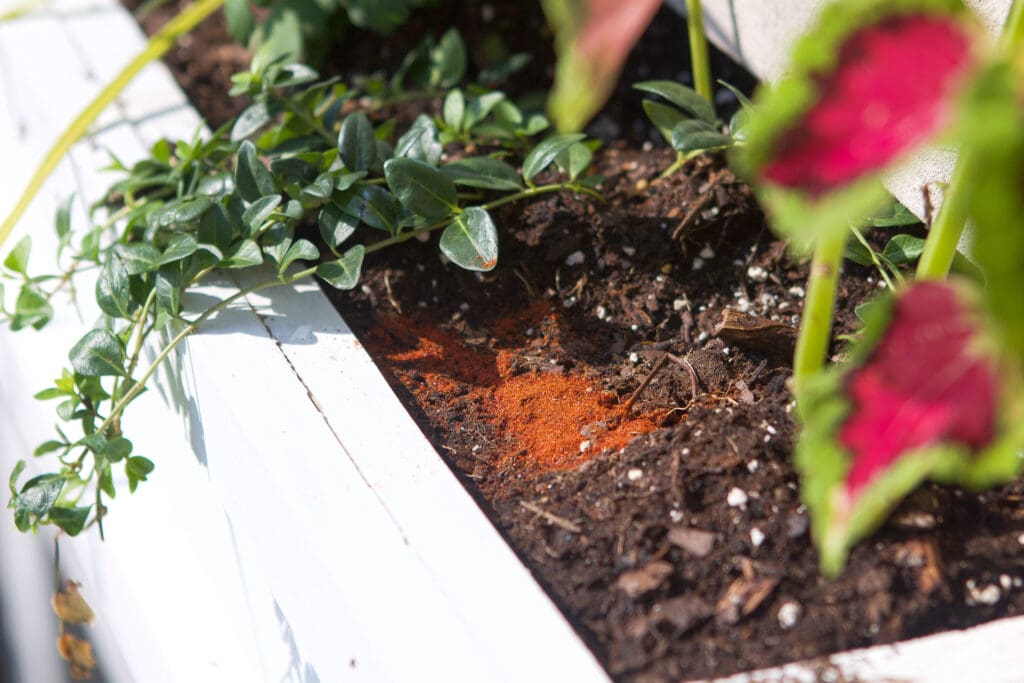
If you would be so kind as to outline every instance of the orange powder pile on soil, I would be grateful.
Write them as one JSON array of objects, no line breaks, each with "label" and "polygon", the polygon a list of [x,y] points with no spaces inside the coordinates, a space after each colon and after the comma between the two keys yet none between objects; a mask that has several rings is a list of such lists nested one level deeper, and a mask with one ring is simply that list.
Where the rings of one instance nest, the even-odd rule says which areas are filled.
[{"label": "orange powder pile on soil", "polygon": [[[491,430],[503,445],[503,452],[491,455],[490,461],[500,469],[512,468],[526,475],[574,468],[603,452],[621,448],[638,435],[647,433],[659,426],[654,415],[629,415],[614,393],[601,390],[585,377],[565,371],[516,370],[517,351],[502,347],[529,341],[522,330],[555,320],[546,303],[533,306],[514,319],[499,321],[492,326],[490,345],[469,346],[455,334],[409,317],[382,317],[367,343],[391,362],[401,382],[420,399],[443,400],[454,405],[474,404],[476,416],[490,422]],[[533,340],[535,345],[558,344],[546,337]]]}]

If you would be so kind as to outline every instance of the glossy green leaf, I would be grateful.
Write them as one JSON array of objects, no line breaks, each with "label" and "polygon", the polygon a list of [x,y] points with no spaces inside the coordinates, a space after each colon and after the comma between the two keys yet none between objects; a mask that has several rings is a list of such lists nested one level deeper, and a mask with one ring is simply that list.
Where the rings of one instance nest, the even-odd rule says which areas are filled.
[{"label": "glossy green leaf", "polygon": [[92,508],[90,507],[52,507],[49,511],[49,519],[57,526],[70,536],[77,536],[83,529],[87,521]]},{"label": "glossy green leaf", "polygon": [[335,188],[334,183],[334,177],[329,173],[325,173],[320,175],[311,183],[302,188],[302,198],[307,201],[312,200],[319,202],[325,201],[329,199]]},{"label": "glossy green leaf", "polygon": [[225,0],[223,9],[227,31],[239,45],[247,45],[255,25],[254,18],[248,0]]},{"label": "glossy green leaf", "polygon": [[107,315],[113,318],[130,318],[130,307],[131,295],[128,274],[120,259],[112,254],[105,263],[96,282],[95,289],[95,295],[97,303],[102,311]]},{"label": "glossy green leaf", "polygon": [[53,309],[45,295],[34,284],[25,284],[20,290],[15,303],[15,310],[10,322],[11,330],[16,331],[30,326],[36,329],[40,329],[48,323],[53,317]]},{"label": "glossy green leaf", "polygon": [[441,38],[430,54],[431,65],[429,75],[429,84],[436,88],[449,88],[459,83],[465,76],[467,61],[466,48],[459,31],[452,27]]},{"label": "glossy green leaf", "polygon": [[48,474],[35,477],[25,483],[16,497],[14,503],[15,510],[23,512],[40,518],[45,516],[57,501],[65,481],[57,475]]},{"label": "glossy green leaf", "polygon": [[384,167],[385,178],[394,195],[405,209],[416,215],[432,220],[437,220],[447,217],[457,209],[457,192],[454,183],[433,167],[422,162],[407,158],[396,158],[388,161]]},{"label": "glossy green leaf", "polygon": [[133,450],[133,445],[131,441],[123,437],[117,436],[108,440],[104,455],[107,460],[111,462],[117,462],[129,456]]},{"label": "glossy green leaf", "polygon": [[326,204],[320,212],[318,218],[318,227],[322,238],[329,247],[336,248],[350,237],[355,231],[359,221],[350,217],[333,204]]},{"label": "glossy green leaf", "polygon": [[192,255],[198,249],[198,244],[194,236],[190,234],[181,234],[175,236],[169,243],[158,259],[157,265],[164,265],[178,261]]},{"label": "glossy green leaf", "polygon": [[647,81],[634,84],[634,88],[641,91],[658,95],[664,98],[689,114],[709,124],[715,125],[717,119],[712,105],[703,97],[697,94],[695,90],[680,83],[663,80]]},{"label": "glossy green leaf", "polygon": [[149,243],[118,244],[116,251],[122,262],[128,275],[137,275],[145,273],[157,268],[161,257],[159,250]]},{"label": "glossy green leaf", "polygon": [[574,181],[587,169],[591,162],[593,157],[593,153],[589,147],[581,142],[576,142],[561,152],[556,158],[556,162],[561,169],[569,176],[570,181]]},{"label": "glossy green leaf", "polygon": [[883,255],[891,262],[896,265],[902,265],[916,262],[923,252],[925,240],[921,238],[916,237],[906,234],[899,234],[892,237],[886,245],[883,251]]},{"label": "glossy green leaf", "polygon": [[253,202],[265,196],[275,194],[277,190],[273,177],[259,158],[255,147],[252,142],[245,140],[239,148],[235,173],[235,185],[242,198],[249,202]]},{"label": "glossy green leaf", "polygon": [[465,112],[465,98],[461,90],[456,88],[450,91],[444,100],[442,107],[442,118],[446,126],[451,129],[457,131],[461,131]]},{"label": "glossy green leaf", "polygon": [[132,494],[136,489],[139,482],[146,481],[148,476],[155,468],[154,463],[147,458],[140,456],[132,456],[126,461],[125,470],[129,485],[129,490]]},{"label": "glossy green leaf", "polygon": [[377,162],[377,142],[372,125],[367,117],[360,112],[353,112],[344,119],[339,133],[338,146],[341,159],[348,170],[354,172],[366,171],[372,168]]},{"label": "glossy green leaf", "polygon": [[272,111],[267,102],[262,100],[249,105],[236,119],[231,131],[231,141],[240,141],[256,133],[272,121],[277,112]]},{"label": "glossy green leaf", "polygon": [[180,311],[181,278],[178,270],[174,268],[161,268],[157,273],[154,280],[154,286],[156,293],[156,302],[158,309],[163,311],[171,317],[177,317]]},{"label": "glossy green leaf", "polygon": [[686,153],[703,150],[727,147],[732,144],[731,138],[711,128],[704,121],[692,120],[679,122],[673,129],[671,139],[672,148],[681,153]]},{"label": "glossy green leaf", "polygon": [[517,191],[523,188],[522,180],[517,170],[504,161],[488,157],[469,157],[446,165],[440,168],[441,173],[457,185],[503,191]]},{"label": "glossy green leaf", "polygon": [[322,263],[317,267],[316,275],[337,289],[346,290],[352,289],[358,284],[366,248],[362,245],[356,245],[348,250],[337,260]]},{"label": "glossy green leaf", "polygon": [[254,231],[258,230],[280,205],[283,199],[281,195],[270,195],[255,200],[245,211],[242,216],[242,222],[249,228],[250,234]]},{"label": "glossy green leaf", "polygon": [[296,260],[314,261],[320,257],[319,250],[310,242],[304,239],[300,239],[292,243],[280,260],[279,273],[284,273],[288,266]]},{"label": "glossy green leaf", "polygon": [[374,228],[394,234],[401,215],[402,207],[398,200],[389,192],[381,186],[359,183],[350,190],[335,197],[335,201],[344,212]]},{"label": "glossy green leaf", "polygon": [[110,376],[122,376],[126,373],[124,368],[125,350],[120,340],[108,331],[99,329],[94,329],[85,334],[72,348],[69,353],[69,359],[74,370],[78,373],[87,377]]},{"label": "glossy green leaf", "polygon": [[188,197],[166,203],[156,217],[157,226],[170,228],[180,228],[187,227],[199,219],[212,204],[208,197],[202,196],[196,198]]},{"label": "glossy green leaf", "polygon": [[469,103],[466,109],[463,120],[463,125],[466,130],[470,130],[477,124],[487,117],[495,107],[506,99],[505,94],[498,91],[485,93],[473,98]]},{"label": "glossy green leaf", "polygon": [[53,440],[48,440],[36,447],[33,451],[33,456],[37,457],[58,451],[64,450],[69,446],[65,442]]},{"label": "glossy green leaf", "polygon": [[439,246],[443,254],[457,265],[468,270],[479,271],[489,271],[496,266],[498,255],[498,239],[496,227],[487,211],[480,207],[471,207],[464,210],[443,232],[439,241]]},{"label": "glossy green leaf", "polygon": [[529,152],[523,163],[522,176],[528,182],[538,174],[548,167],[563,150],[584,139],[585,135],[576,133],[557,135],[550,137],[540,143]]},{"label": "glossy green leaf", "polygon": [[245,268],[259,265],[263,263],[263,257],[262,252],[258,244],[254,241],[246,238],[229,250],[224,265],[229,268]]},{"label": "glossy green leaf", "polygon": [[408,0],[348,0],[345,4],[350,21],[357,26],[370,29],[380,34],[388,34],[407,20],[412,2]]},{"label": "glossy green leaf", "polygon": [[27,267],[31,251],[31,236],[25,235],[19,240],[11,251],[4,260],[3,265],[8,269],[12,271],[23,275],[27,274]]},{"label": "glossy green leaf", "polygon": [[439,139],[437,126],[431,118],[424,114],[420,114],[408,131],[398,139],[394,152],[395,156],[413,159],[435,166],[439,163],[443,150]]},{"label": "glossy green leaf", "polygon": [[691,120],[682,112],[676,108],[662,103],[651,100],[643,100],[642,106],[648,118],[666,141],[670,143],[672,138],[672,132],[675,126],[685,121]]}]

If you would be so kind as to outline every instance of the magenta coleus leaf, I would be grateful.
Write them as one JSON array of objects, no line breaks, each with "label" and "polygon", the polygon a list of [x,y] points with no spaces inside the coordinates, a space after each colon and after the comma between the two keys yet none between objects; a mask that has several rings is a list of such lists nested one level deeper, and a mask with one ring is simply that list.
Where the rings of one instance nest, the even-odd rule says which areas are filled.
[{"label": "magenta coleus leaf", "polygon": [[852,500],[905,454],[940,443],[951,443],[968,447],[971,452],[979,452],[995,440],[1000,385],[993,362],[980,352],[978,321],[965,306],[955,287],[945,283],[922,282],[911,285],[895,301],[890,325],[865,363],[847,376],[845,387],[852,407],[839,432],[839,441],[853,456],[844,486]]},{"label": "magenta coleus leaf", "polygon": [[892,16],[854,31],[842,42],[833,72],[813,75],[816,103],[778,137],[770,158],[760,171],[764,180],[817,197],[872,172],[876,172],[903,153],[921,144],[951,121],[955,96],[974,62],[971,33],[956,15],[919,13]]}]

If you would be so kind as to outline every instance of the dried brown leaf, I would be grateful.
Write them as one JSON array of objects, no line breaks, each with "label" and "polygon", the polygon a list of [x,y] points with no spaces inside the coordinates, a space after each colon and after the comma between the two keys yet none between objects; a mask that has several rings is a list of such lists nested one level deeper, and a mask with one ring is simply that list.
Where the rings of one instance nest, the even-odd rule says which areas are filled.
[{"label": "dried brown leaf", "polygon": [[61,657],[69,662],[71,674],[74,680],[84,680],[90,678],[92,672],[98,665],[92,653],[91,644],[87,641],[80,639],[69,633],[63,633],[57,641],[58,651]]},{"label": "dried brown leaf", "polygon": [[79,584],[71,580],[65,582],[65,590],[55,594],[50,603],[59,619],[69,624],[91,624],[95,619],[94,612],[78,591]]},{"label": "dried brown leaf", "polygon": [[738,578],[728,587],[716,605],[715,610],[716,620],[720,623],[727,625],[734,625],[757,609],[772,593],[778,584],[779,580],[773,577],[764,577],[760,578],[745,575]]}]

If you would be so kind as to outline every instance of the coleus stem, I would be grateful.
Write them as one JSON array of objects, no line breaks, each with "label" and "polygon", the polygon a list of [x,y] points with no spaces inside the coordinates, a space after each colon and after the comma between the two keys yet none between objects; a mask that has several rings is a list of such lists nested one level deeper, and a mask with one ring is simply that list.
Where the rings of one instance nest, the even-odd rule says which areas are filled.
[{"label": "coleus stem", "polygon": [[[926,241],[916,273],[918,279],[942,279],[948,275],[962,234],[968,218],[970,200],[975,174],[973,155],[967,150],[962,149],[949,182],[943,194],[943,201]],[[1024,0],[1014,0],[1000,38],[1000,47],[1007,54],[1024,41]]]},{"label": "coleus stem", "polygon": [[830,340],[837,286],[842,257],[847,238],[846,232],[825,235],[816,243],[812,259],[801,323],[793,360],[794,394],[799,397],[808,379],[821,371],[824,366]]},{"label": "coleus stem", "polygon": [[687,0],[687,21],[691,60],[691,66],[695,91],[713,104],[713,89],[702,13],[701,0]]}]

